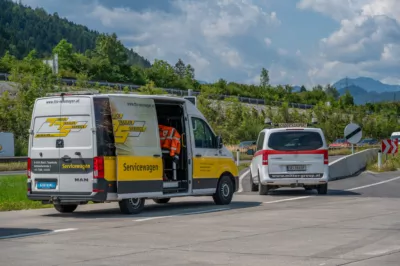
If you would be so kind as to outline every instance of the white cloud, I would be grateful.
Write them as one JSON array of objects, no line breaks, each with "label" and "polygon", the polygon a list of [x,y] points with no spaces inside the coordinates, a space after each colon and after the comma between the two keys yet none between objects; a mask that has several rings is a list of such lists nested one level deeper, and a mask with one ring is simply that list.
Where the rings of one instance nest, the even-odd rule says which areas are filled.
[{"label": "white cloud", "polygon": [[[204,1],[188,0],[177,0],[171,2],[176,12],[166,12],[158,10],[145,10],[139,11],[126,8],[108,8],[102,5],[97,5],[87,16],[91,19],[100,21],[103,27],[109,30],[117,30],[125,32],[120,38],[136,51],[150,60],[163,59],[173,64],[180,58],[186,63],[192,62],[196,70],[196,75],[199,79],[214,80],[220,77],[238,81],[243,81],[261,70],[256,63],[246,57],[246,47],[237,43],[253,37],[253,42],[271,44],[271,39],[264,39],[258,35],[266,36],[274,28],[281,24],[276,12],[265,10],[251,0],[236,1],[232,0],[208,0]],[[260,45],[257,60],[263,57],[263,49]],[[267,56],[276,56],[278,52],[270,52]]]},{"label": "white cloud", "polygon": [[321,40],[321,56],[318,63],[309,72],[309,76],[317,81],[328,80],[332,82],[345,75],[362,76],[367,76],[382,80],[400,80],[400,72],[394,69],[399,69],[400,65],[399,61],[396,57],[400,51],[398,44],[400,41],[400,9],[398,0],[337,0],[333,1],[323,0],[301,0],[297,6],[301,9],[311,9],[329,16],[336,20],[340,21],[340,28]]},{"label": "white cloud", "polygon": [[267,46],[270,46],[272,44],[272,40],[271,39],[266,37],[265,39],[264,37],[264,41]]}]

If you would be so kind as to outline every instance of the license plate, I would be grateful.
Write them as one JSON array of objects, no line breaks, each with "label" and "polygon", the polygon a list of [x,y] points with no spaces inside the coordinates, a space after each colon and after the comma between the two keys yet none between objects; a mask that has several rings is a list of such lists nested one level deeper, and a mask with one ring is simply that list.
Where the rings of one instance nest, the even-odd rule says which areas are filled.
[{"label": "license plate", "polygon": [[287,171],[306,171],[306,165],[288,165],[287,167]]},{"label": "license plate", "polygon": [[38,182],[37,184],[37,188],[40,189],[55,189],[56,187],[56,183],[54,182]]}]

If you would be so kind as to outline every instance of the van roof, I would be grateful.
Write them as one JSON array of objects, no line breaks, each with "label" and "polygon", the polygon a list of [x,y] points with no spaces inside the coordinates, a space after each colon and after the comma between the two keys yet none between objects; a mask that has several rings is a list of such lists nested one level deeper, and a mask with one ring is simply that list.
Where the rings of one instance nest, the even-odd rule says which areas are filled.
[{"label": "van roof", "polygon": [[287,131],[296,130],[300,130],[316,132],[322,133],[322,129],[320,128],[302,127],[286,127],[282,128],[266,128],[261,131],[268,132],[276,132]]},{"label": "van roof", "polygon": [[[157,100],[161,100],[177,102],[184,103],[188,103],[190,104],[186,104],[187,112],[190,115],[196,116],[201,118],[205,120],[206,119],[204,116],[191,101],[187,100],[187,99],[176,96],[162,95],[153,95],[141,94],[127,93],[129,94],[121,93],[100,93],[76,94],[75,95],[73,91],[71,92],[64,92],[67,93],[71,93],[70,95],[66,95],[63,97],[87,97],[91,98],[109,96],[118,96],[138,98],[144,98]],[[50,96],[47,96],[36,99],[36,101],[40,99],[58,98],[62,97],[59,95],[54,95]]]}]

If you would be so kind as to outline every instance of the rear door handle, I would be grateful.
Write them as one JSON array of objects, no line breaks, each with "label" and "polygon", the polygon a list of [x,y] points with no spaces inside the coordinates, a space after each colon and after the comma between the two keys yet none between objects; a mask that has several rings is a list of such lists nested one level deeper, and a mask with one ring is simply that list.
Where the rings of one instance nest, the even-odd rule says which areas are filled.
[{"label": "rear door handle", "polygon": [[153,157],[157,158],[162,156],[158,154],[154,154]]},{"label": "rear door handle", "polygon": [[194,156],[198,157],[202,157],[202,155],[201,154],[197,154]]}]

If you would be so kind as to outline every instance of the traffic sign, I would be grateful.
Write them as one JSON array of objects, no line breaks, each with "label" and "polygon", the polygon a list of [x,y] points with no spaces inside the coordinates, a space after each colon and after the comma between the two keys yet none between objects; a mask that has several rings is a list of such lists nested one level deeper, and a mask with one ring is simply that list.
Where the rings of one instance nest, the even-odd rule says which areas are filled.
[{"label": "traffic sign", "polygon": [[361,140],[362,136],[362,130],[360,126],[354,123],[351,123],[347,125],[344,130],[344,136],[347,141],[352,144],[356,144],[357,143]]},{"label": "traffic sign", "polygon": [[389,154],[387,153],[394,154],[398,152],[398,139],[392,139],[394,140],[388,139],[384,139],[386,140],[382,140],[381,149],[383,154]]}]

